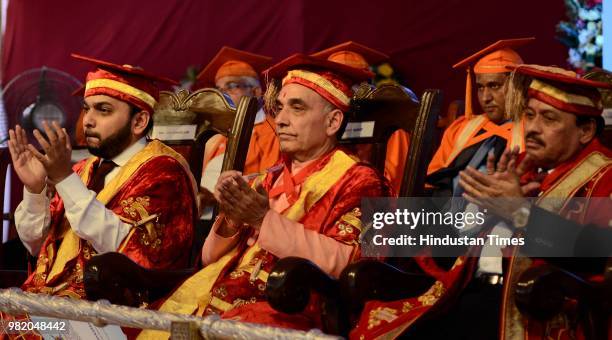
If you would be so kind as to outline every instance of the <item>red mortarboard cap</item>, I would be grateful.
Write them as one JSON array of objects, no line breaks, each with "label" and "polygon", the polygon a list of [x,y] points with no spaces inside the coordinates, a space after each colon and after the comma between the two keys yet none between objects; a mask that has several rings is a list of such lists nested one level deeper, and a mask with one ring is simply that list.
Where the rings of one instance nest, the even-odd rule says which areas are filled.
[{"label": "red mortarboard cap", "polygon": [[311,56],[321,58],[340,63],[357,68],[368,69],[370,65],[374,65],[379,64],[388,59],[389,59],[389,56],[381,52],[358,43],[352,41],[348,41],[312,54]]},{"label": "red mortarboard cap", "polygon": [[160,82],[178,85],[177,82],[171,79],[150,74],[140,68],[129,65],[120,65],[76,54],[70,54],[74,58],[92,63],[96,65],[96,69],[88,73],[86,79],[84,97],[101,94],[110,96],[129,103],[152,113],[159,97],[159,89],[156,84]]},{"label": "red mortarboard cap", "polygon": [[368,80],[373,76],[372,72],[363,69],[359,69],[342,64],[298,53],[287,58],[263,72],[267,78],[283,79],[283,85],[294,83],[302,85],[311,89],[339,108],[344,111],[348,110],[352,94],[351,85],[357,83]]},{"label": "red mortarboard cap", "polygon": [[248,76],[257,78],[259,73],[271,64],[272,58],[236,49],[226,46],[224,46],[213,58],[205,68],[198,74],[197,78],[205,87],[214,87],[218,79],[228,76]]},{"label": "red mortarboard cap", "polygon": [[612,84],[608,83],[584,79],[579,76],[575,72],[556,67],[536,65],[520,65],[516,66],[509,66],[508,69],[514,69],[515,73],[521,74],[532,78],[528,91],[528,96],[544,102],[560,110],[584,116],[600,116],[603,110],[600,92],[596,89],[612,89]]}]

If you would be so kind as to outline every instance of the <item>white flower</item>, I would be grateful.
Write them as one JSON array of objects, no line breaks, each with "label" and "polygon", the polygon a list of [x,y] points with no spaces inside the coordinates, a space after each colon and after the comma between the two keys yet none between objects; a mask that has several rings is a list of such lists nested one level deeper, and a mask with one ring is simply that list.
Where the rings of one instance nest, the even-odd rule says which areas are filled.
[{"label": "white flower", "polygon": [[592,44],[587,44],[585,47],[585,52],[589,55],[595,55],[598,49],[596,45]]},{"label": "white flower", "polygon": [[580,30],[578,36],[579,46],[583,46],[588,43],[592,38],[592,34],[586,30]]},{"label": "white flower", "polygon": [[588,11],[588,20],[597,21],[595,20],[600,20],[601,16],[601,14],[600,10],[594,8]]},{"label": "white flower", "polygon": [[597,45],[599,46],[603,46],[604,39],[603,35],[598,35],[595,40]]},{"label": "white flower", "polygon": [[597,27],[596,23],[593,21],[589,21],[586,26],[587,30],[588,30],[592,32],[596,31]]},{"label": "white flower", "polygon": [[568,62],[574,66],[578,65],[581,63],[582,59],[581,53],[577,50],[573,48],[570,48],[569,51],[569,55]]}]

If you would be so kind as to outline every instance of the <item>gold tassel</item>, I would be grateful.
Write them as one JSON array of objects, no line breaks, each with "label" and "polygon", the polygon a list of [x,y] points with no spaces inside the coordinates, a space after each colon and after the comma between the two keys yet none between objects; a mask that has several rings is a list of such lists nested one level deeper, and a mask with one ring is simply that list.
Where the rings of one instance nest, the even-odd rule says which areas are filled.
[{"label": "gold tassel", "polygon": [[472,105],[473,107],[472,94],[473,94],[472,89],[472,68],[470,65],[467,69],[466,89],[465,104],[465,115],[466,119],[470,119],[474,116]]},{"label": "gold tassel", "polygon": [[506,83],[507,88],[505,94],[505,109],[506,119],[511,119],[515,121],[519,121],[527,105],[527,92],[531,81],[531,77],[513,71]]},{"label": "gold tassel", "polygon": [[267,87],[265,92],[263,96],[264,102],[264,110],[269,116],[270,114],[273,118],[276,114],[276,102],[280,89],[280,81],[277,79],[266,79]]}]

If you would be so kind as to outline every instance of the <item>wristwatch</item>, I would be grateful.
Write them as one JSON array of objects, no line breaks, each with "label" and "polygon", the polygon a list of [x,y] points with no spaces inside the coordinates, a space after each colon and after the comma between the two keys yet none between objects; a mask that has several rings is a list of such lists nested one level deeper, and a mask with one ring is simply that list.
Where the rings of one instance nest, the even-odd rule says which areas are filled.
[{"label": "wristwatch", "polygon": [[528,204],[522,206],[518,209],[513,212],[512,215],[512,221],[515,227],[518,228],[523,228],[528,224],[530,213],[530,205]]}]

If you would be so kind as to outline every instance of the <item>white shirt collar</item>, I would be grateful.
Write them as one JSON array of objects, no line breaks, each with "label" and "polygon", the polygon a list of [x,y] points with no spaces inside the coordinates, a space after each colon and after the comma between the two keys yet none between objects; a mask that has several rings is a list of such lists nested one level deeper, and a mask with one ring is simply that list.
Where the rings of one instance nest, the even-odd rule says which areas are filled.
[{"label": "white shirt collar", "polygon": [[131,145],[118,155],[111,160],[119,167],[121,167],[124,165],[136,154],[144,148],[147,144],[146,137],[143,137]]},{"label": "white shirt collar", "polygon": [[258,124],[264,121],[266,117],[265,115],[265,111],[264,113],[263,108],[260,108],[256,114],[255,121],[254,119],[254,124]]}]

